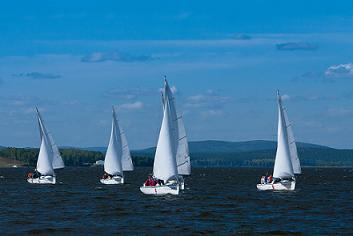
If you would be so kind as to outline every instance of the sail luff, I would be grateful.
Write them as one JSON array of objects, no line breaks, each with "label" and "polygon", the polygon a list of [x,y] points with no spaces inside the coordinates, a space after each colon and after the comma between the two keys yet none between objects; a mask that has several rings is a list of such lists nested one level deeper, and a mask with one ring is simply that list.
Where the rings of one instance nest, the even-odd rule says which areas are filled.
[{"label": "sail luff", "polygon": [[294,175],[293,167],[291,161],[287,135],[286,127],[284,119],[282,106],[281,103],[280,97],[278,97],[278,126],[277,147],[276,156],[275,160],[273,176],[275,178],[280,178],[293,177]]}]

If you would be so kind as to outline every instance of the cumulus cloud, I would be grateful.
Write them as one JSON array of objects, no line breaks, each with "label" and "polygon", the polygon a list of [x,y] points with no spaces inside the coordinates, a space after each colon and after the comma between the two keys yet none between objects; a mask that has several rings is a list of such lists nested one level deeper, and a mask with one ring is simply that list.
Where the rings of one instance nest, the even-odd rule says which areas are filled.
[{"label": "cumulus cloud", "polygon": [[144,106],[143,102],[137,101],[132,103],[127,103],[119,105],[118,108],[120,110],[139,110],[143,108]]},{"label": "cumulus cloud", "polygon": [[36,80],[48,80],[57,79],[61,78],[61,76],[57,74],[50,73],[34,72],[27,72],[29,73],[25,73],[13,74],[14,77],[21,78],[26,78]]},{"label": "cumulus cloud", "polygon": [[318,49],[318,45],[313,43],[305,42],[289,42],[285,43],[280,43],[276,44],[276,49],[282,51],[300,51],[298,50],[305,51],[311,51],[316,50]]},{"label": "cumulus cloud", "polygon": [[329,77],[330,78],[353,78],[353,65],[352,63],[348,63],[346,64],[341,64],[333,65],[328,67],[325,72],[325,76]]},{"label": "cumulus cloud", "polygon": [[94,52],[84,56],[81,59],[82,62],[95,63],[109,61],[115,61],[128,63],[137,62],[145,62],[150,61],[155,59],[154,57],[147,55],[133,55],[131,54],[115,51],[113,52]]}]

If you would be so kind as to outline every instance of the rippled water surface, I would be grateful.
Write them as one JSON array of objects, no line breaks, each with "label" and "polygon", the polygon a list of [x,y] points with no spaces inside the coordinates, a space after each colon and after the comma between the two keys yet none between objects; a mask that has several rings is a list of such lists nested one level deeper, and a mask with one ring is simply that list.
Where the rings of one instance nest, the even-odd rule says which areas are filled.
[{"label": "rippled water surface", "polygon": [[303,175],[299,177],[296,192],[260,192],[255,189],[259,178],[267,170],[261,169],[193,169],[193,174],[186,179],[186,189],[178,196],[146,196],[139,192],[139,187],[151,169],[138,167],[136,171],[126,174],[126,184],[121,186],[106,186],[99,183],[99,177],[102,173],[102,169],[97,167],[87,167],[85,168],[67,168],[57,172],[58,185],[30,185],[25,180],[26,168],[10,169],[0,169],[0,229],[3,234],[59,234],[107,234],[151,235],[172,234],[215,234],[219,235],[244,234],[353,234],[353,169],[304,169]]}]

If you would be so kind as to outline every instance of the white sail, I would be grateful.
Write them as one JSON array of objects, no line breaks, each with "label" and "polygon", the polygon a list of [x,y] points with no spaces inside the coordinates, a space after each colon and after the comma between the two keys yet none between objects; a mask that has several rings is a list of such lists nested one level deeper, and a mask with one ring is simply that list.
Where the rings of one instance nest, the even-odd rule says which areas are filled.
[{"label": "white sail", "polygon": [[[54,175],[54,171],[52,163],[53,159],[53,153],[50,145],[42,127],[43,126],[40,126],[41,140],[41,144],[37,162],[37,166],[36,169],[43,175]],[[40,118],[38,115],[38,121],[40,124]]]},{"label": "white sail", "polygon": [[[125,132],[120,127],[119,125],[121,141],[122,147],[122,167],[124,171],[133,171],[134,169],[134,168],[130,152],[125,134]],[[118,126],[119,124],[119,122],[118,121]]]},{"label": "white sail", "polygon": [[42,131],[40,133],[42,138],[43,134],[47,139],[53,153],[53,162],[52,164],[54,169],[58,169],[63,168],[65,167],[64,163],[57,146],[51,134],[46,128],[44,124],[43,120],[37,108],[36,108],[39,126]]},{"label": "white sail", "polygon": [[104,166],[104,171],[109,174],[112,175],[123,175],[122,160],[121,161],[122,153],[120,133],[118,129],[117,131],[117,123],[114,110],[113,108],[112,126],[111,130],[111,134],[109,143],[105,157]]},{"label": "white sail", "polygon": [[287,136],[291,160],[293,167],[294,174],[301,174],[301,169],[300,162],[297,151],[297,148],[293,132],[291,123],[289,121],[286,109],[282,106],[283,113],[287,131]]},{"label": "white sail", "polygon": [[280,178],[293,177],[294,173],[289,150],[287,131],[282,107],[280,98],[278,97],[278,130],[277,145],[277,149],[274,167],[273,177],[276,178]]},{"label": "white sail", "polygon": [[172,123],[173,136],[174,142],[173,141],[175,151],[178,174],[183,175],[191,175],[191,166],[189,152],[188,143],[185,129],[182,117],[177,115],[175,100],[172,92],[166,80],[165,79],[165,83],[163,97],[163,104],[165,104],[165,100],[168,99],[170,107],[170,111]]},{"label": "white sail", "polygon": [[177,176],[178,172],[176,162],[174,147],[174,139],[172,129],[173,124],[172,124],[169,100],[165,100],[163,112],[163,118],[161,127],[158,141],[154,161],[153,172],[154,176],[165,181]]}]

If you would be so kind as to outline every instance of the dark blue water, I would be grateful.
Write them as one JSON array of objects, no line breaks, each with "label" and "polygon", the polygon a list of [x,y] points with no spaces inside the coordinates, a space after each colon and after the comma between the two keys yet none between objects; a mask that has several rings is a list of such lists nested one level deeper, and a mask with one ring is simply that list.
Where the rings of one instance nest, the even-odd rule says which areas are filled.
[{"label": "dark blue water", "polygon": [[99,177],[102,173],[102,169],[95,167],[67,168],[57,172],[57,181],[61,183],[53,186],[33,185],[26,183],[24,176],[29,169],[0,169],[0,201],[0,229],[2,233],[15,235],[24,234],[61,234],[90,234],[106,235],[117,234],[142,235],[181,234],[185,235],[210,234],[220,235],[239,234],[318,234],[322,235],[343,234],[353,234],[353,169],[304,169],[303,175],[298,179],[296,192],[260,192],[255,189],[259,178],[267,170],[261,169],[193,169],[193,175],[186,179],[186,189],[180,196],[146,196],[139,192],[139,187],[151,169],[147,168],[139,168],[134,172],[126,174],[127,185],[119,186],[107,186],[99,184]]}]

